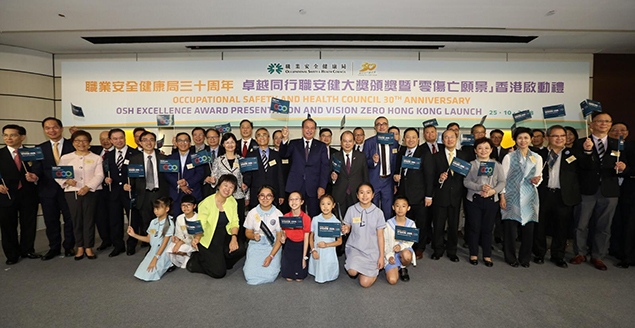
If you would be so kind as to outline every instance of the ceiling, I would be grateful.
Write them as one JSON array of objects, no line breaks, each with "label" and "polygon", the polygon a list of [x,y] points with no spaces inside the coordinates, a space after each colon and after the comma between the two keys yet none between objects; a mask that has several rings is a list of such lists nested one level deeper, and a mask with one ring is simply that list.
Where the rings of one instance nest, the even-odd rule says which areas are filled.
[{"label": "ceiling", "polygon": [[[187,46],[220,46],[315,45],[325,48],[346,45],[397,45],[402,46],[443,45],[440,51],[533,52],[584,53],[635,53],[635,0],[447,0],[441,1],[419,0],[394,0],[391,4],[377,0],[347,0],[295,1],[273,0],[268,1],[246,0],[219,1],[215,0],[117,0],[99,1],[77,0],[0,0],[0,44],[22,47],[56,54],[93,53],[188,52]],[[527,43],[434,42],[344,41],[276,41],[211,43],[206,42],[109,44],[92,44],[81,37],[107,36],[227,35],[238,34],[340,34],[439,34],[537,36],[535,40]]]}]

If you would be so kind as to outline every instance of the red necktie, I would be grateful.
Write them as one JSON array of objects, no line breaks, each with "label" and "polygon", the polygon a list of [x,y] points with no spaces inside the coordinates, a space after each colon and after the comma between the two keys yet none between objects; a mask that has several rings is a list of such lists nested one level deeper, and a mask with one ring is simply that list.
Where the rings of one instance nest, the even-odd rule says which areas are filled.
[{"label": "red necktie", "polygon": [[432,144],[432,152],[433,154],[437,153],[436,145],[434,144]]},{"label": "red necktie", "polygon": [[[19,172],[21,171],[22,163],[20,156],[18,154],[17,150],[14,150],[13,152],[15,156],[14,157],[14,161],[17,168]],[[21,189],[22,187],[21,181],[19,181],[18,189]]]},{"label": "red necktie", "polygon": [[245,141],[243,141],[242,156],[245,157],[246,157],[247,151],[247,142]]},{"label": "red necktie", "polygon": [[104,152],[102,156],[102,160],[104,160],[106,155],[109,151],[110,150],[104,149]]}]

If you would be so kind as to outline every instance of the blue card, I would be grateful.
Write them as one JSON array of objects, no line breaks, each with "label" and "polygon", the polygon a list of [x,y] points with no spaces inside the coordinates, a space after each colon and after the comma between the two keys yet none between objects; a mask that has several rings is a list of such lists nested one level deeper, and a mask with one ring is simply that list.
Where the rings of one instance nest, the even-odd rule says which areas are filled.
[{"label": "blue card", "polygon": [[479,166],[479,170],[478,171],[477,176],[492,176],[494,171],[495,165],[495,161],[490,161],[492,162],[481,162]]},{"label": "blue card", "polygon": [[395,240],[397,240],[409,242],[418,242],[419,240],[419,229],[417,228],[412,228],[399,226],[395,226],[395,237],[394,235]]},{"label": "blue card", "polygon": [[319,237],[328,238],[337,238],[341,236],[341,224],[339,223],[322,222],[318,222],[318,235]]},{"label": "blue card", "polygon": [[281,228],[292,229],[302,229],[303,227],[303,221],[302,217],[279,217],[279,221]]},{"label": "blue card", "polygon": [[82,117],[86,117],[85,116],[81,107],[75,105],[71,103],[71,111],[74,116]]},{"label": "blue card", "polygon": [[468,162],[463,160],[456,157],[454,157],[452,163],[451,161],[450,169],[456,173],[466,176],[471,168],[471,164]]},{"label": "blue card", "polygon": [[342,164],[340,160],[339,160],[334,157],[332,157],[332,170],[339,174],[341,171]]},{"label": "blue card", "polygon": [[185,222],[186,222],[187,230],[188,234],[192,236],[198,234],[202,234],[204,231],[201,224],[200,220],[190,221],[186,219]]},{"label": "blue card", "polygon": [[594,112],[602,112],[602,108],[600,102],[589,99],[585,100],[580,103],[581,110],[582,108],[582,113],[585,118],[590,115]]},{"label": "blue card", "polygon": [[272,97],[271,102],[271,108],[270,106],[271,111],[283,114],[289,114],[290,102],[291,101],[286,101],[281,99],[275,98]]},{"label": "blue card", "polygon": [[107,172],[109,172],[109,165],[107,160],[104,160],[103,163],[103,170],[105,175],[107,176]]},{"label": "blue card", "polygon": [[461,140],[462,138],[461,145],[464,146],[473,146],[475,142],[475,139],[473,135],[469,134],[463,134]]},{"label": "blue card", "polygon": [[18,152],[22,161],[32,161],[43,160],[44,156],[41,148],[39,147],[35,147],[31,148],[22,148],[18,149]]},{"label": "blue card", "polygon": [[245,158],[240,158],[239,161],[240,169],[241,173],[258,170],[258,158],[254,157],[249,157]]},{"label": "blue card", "polygon": [[180,160],[172,160],[163,159],[159,160],[159,172],[170,173],[178,173],[179,171]]},{"label": "blue card", "polygon": [[532,118],[531,112],[529,110],[526,110],[515,113],[513,115],[514,122],[517,123],[522,121],[527,120]]},{"label": "blue card", "polygon": [[563,117],[566,115],[565,111],[564,104],[558,104],[560,105],[547,106],[542,108],[543,112],[543,115],[544,119],[548,119],[558,117]]},{"label": "blue card", "polygon": [[157,115],[157,125],[160,126],[171,126],[175,124],[174,117],[174,115]]},{"label": "blue card", "polygon": [[58,179],[74,179],[74,170],[73,166],[52,166],[52,174],[53,178]]},{"label": "blue card", "polygon": [[195,167],[198,166],[210,163],[211,161],[211,153],[207,151],[203,150],[197,153],[190,155],[191,159],[192,162]]},{"label": "blue card", "polygon": [[231,127],[230,123],[225,123],[227,124],[219,125],[215,126],[215,129],[220,133],[224,133],[231,132]]},{"label": "blue card", "polygon": [[438,132],[437,135],[438,133],[437,140],[437,144],[443,144],[443,132]]},{"label": "blue card", "polygon": [[431,126],[438,126],[438,122],[437,122],[436,118],[432,118],[434,119],[427,120],[422,123],[424,128]]},{"label": "blue card", "polygon": [[144,164],[130,164],[127,166],[128,172],[128,177],[133,178],[140,178],[145,176],[144,168]]},{"label": "blue card", "polygon": [[378,144],[387,144],[389,145],[394,143],[395,141],[394,137],[394,133],[377,133],[377,140]]},{"label": "blue card", "polygon": [[624,141],[623,136],[619,136],[618,143],[618,151],[622,151],[624,150],[625,140]]},{"label": "blue card", "polygon": [[156,147],[158,148],[162,148],[164,144],[165,139],[165,135],[163,135],[163,137],[159,140],[156,142]]},{"label": "blue card", "polygon": [[402,159],[401,167],[405,169],[414,169],[416,170],[420,168],[421,164],[421,158],[404,156]]}]

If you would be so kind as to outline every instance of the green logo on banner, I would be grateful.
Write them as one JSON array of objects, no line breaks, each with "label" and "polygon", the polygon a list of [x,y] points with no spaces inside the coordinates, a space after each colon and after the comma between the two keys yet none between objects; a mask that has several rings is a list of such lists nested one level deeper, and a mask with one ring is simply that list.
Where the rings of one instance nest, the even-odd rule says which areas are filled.
[{"label": "green logo on banner", "polygon": [[268,65],[267,70],[270,74],[276,73],[281,74],[283,67],[281,64],[277,63],[272,63]]}]

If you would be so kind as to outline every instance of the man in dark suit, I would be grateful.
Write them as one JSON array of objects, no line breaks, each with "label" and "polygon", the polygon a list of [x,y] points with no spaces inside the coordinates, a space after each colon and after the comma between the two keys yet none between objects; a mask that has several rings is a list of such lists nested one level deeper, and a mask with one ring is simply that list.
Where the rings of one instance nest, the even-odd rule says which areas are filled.
[{"label": "man in dark suit", "polygon": [[[618,174],[623,172],[626,168],[626,164],[620,156],[621,161],[617,162],[617,155],[618,141],[607,136],[612,123],[611,116],[604,112],[594,112],[590,126],[593,132],[590,137],[577,140],[575,147],[580,155],[579,170],[580,190],[582,197],[582,202],[576,209],[576,235],[574,247],[575,257],[571,260],[571,264],[579,264],[586,261],[586,251],[588,239],[591,238],[591,262],[595,268],[604,271],[608,269],[602,261],[608,251],[611,229],[611,225],[620,192],[618,181]],[[594,223],[593,236],[589,236],[589,223]]]},{"label": "man in dark suit", "polygon": [[444,150],[444,145],[437,143],[438,135],[436,126],[429,126],[424,128],[424,136],[425,142],[420,146],[424,146],[422,150],[427,154],[435,154],[440,151]]},{"label": "man in dark suit", "polygon": [[[323,128],[319,130],[319,135],[320,141],[321,141],[326,144],[327,148],[327,156],[330,161],[332,156],[332,155],[339,150],[335,149],[337,148],[331,147],[332,137],[332,133],[331,129],[327,128]],[[332,185],[331,183],[327,183],[325,193],[330,194],[332,194]]]},{"label": "man in dark suit", "polygon": [[[103,183],[102,185],[102,189],[94,192],[98,195],[97,207],[99,210],[95,212],[95,224],[99,233],[100,239],[102,240],[101,245],[96,249],[100,251],[106,249],[112,245],[109,219],[110,215],[109,201],[108,198],[110,195],[107,184]],[[114,149],[109,137],[109,131],[102,131],[99,136],[100,146],[91,146],[90,151],[95,154],[101,156],[105,163],[105,156]],[[104,173],[107,174],[106,169],[106,164],[104,164]]]},{"label": "man in dark suit", "polygon": [[201,127],[196,127],[191,130],[192,136],[192,141],[193,143],[190,148],[190,153],[192,154],[197,153],[204,150],[209,150],[209,146],[205,144],[206,138],[206,131]]},{"label": "man in dark suit", "polygon": [[258,146],[257,142],[252,138],[253,128],[253,123],[247,119],[243,119],[240,123],[240,133],[242,138],[239,140],[239,144],[236,150],[237,153],[241,154],[242,157],[246,157],[247,153],[251,150],[257,148]]},{"label": "man in dark suit", "polygon": [[[225,150],[220,143],[220,133],[214,128],[208,128],[205,133],[208,144],[206,150],[208,150],[210,153],[211,160],[209,164],[203,166],[205,177],[206,178],[211,176],[211,173],[213,162],[216,158],[224,154],[225,154]],[[215,192],[215,188],[211,184],[204,181],[202,189],[202,200],[211,195]]]},{"label": "man in dark suit", "polygon": [[[401,166],[400,170],[395,172],[394,178],[398,185],[398,190],[397,195],[402,196],[407,198],[410,205],[410,210],[407,214],[407,217],[415,221],[420,230],[419,241],[413,245],[416,256],[421,259],[426,246],[425,238],[429,234],[426,230],[428,218],[426,208],[432,204],[432,199],[426,199],[426,193],[424,171],[425,158],[429,156],[425,149],[427,148],[425,145],[419,146],[419,134],[416,128],[407,128],[404,133],[404,140],[405,146],[398,152],[397,163]],[[403,168],[403,158],[416,158],[420,160],[420,164],[418,169],[412,168]]]},{"label": "man in dark suit", "polygon": [[278,152],[269,148],[269,131],[265,128],[259,128],[256,132],[255,137],[259,147],[250,151],[246,157],[254,157],[259,159],[258,164],[258,170],[254,171],[250,171],[243,173],[243,182],[249,187],[250,193],[250,200],[248,209],[252,209],[259,204],[258,199],[258,191],[262,185],[268,185],[274,188],[274,194],[278,197],[278,202],[273,202],[276,207],[280,206],[285,201],[285,184],[280,156]]},{"label": "man in dark suit", "polygon": [[499,129],[495,129],[490,132],[490,138],[494,144],[494,147],[490,156],[491,159],[495,159],[497,162],[502,163],[503,157],[509,153],[509,148],[502,148],[501,144],[504,135],[503,131]]},{"label": "man in dark suit", "polygon": [[302,121],[302,130],[303,138],[288,141],[289,133],[287,126],[282,129],[283,141],[280,147],[280,153],[281,157],[290,160],[291,166],[288,178],[286,184],[286,192],[289,193],[296,191],[300,192],[304,197],[307,209],[306,213],[312,217],[318,215],[320,212],[318,199],[324,194],[330,171],[330,164],[327,155],[326,145],[322,142],[314,138],[316,127],[316,122],[309,118]]},{"label": "man in dark suit", "polygon": [[171,160],[178,160],[180,173],[166,173],[165,177],[170,187],[169,192],[170,196],[174,201],[175,206],[170,210],[175,218],[182,213],[180,201],[184,194],[191,194],[200,202],[202,199],[202,187],[205,174],[203,166],[194,166],[191,159],[190,145],[191,141],[190,137],[185,131],[177,134],[176,138],[177,146],[177,151],[174,152],[167,158]]},{"label": "man in dark suit", "polygon": [[551,227],[552,235],[551,248],[550,246],[551,261],[561,268],[567,268],[567,263],[564,259],[565,254],[568,224],[573,219],[573,207],[581,202],[577,169],[579,155],[573,149],[565,148],[566,136],[566,130],[561,125],[553,125],[547,131],[549,147],[539,151],[544,163],[542,176],[544,181],[538,186],[540,205],[538,223],[534,230],[534,240],[533,244],[534,262],[538,264],[544,263],[544,258],[547,252],[547,229]]},{"label": "man in dark suit", "polygon": [[[70,211],[65,199],[64,192],[57,182],[53,179],[51,167],[57,165],[61,156],[73,152],[74,148],[68,139],[62,138],[63,128],[62,122],[58,119],[53,117],[47,117],[42,122],[42,126],[46,135],[50,140],[38,145],[42,150],[45,159],[34,162],[32,173],[27,175],[27,179],[34,182],[37,181],[39,198],[43,213],[50,250],[42,257],[42,260],[49,260],[61,254],[61,247],[63,246],[65,250],[65,256],[70,256],[74,255],[74,251],[75,241],[74,237]],[[64,224],[64,242],[62,243],[60,220],[60,212],[62,213]]]},{"label": "man in dark suit", "polygon": [[344,216],[348,208],[358,202],[356,191],[360,184],[369,182],[367,162],[364,153],[354,150],[354,137],[351,131],[346,131],[340,135],[342,150],[332,154],[332,161],[338,160],[341,165],[339,174],[334,171],[331,173],[330,182],[333,186],[332,193],[336,203],[339,207],[336,213]]},{"label": "man in dark suit", "polygon": [[[117,128],[109,131],[109,138],[114,146],[113,151],[108,152],[105,156],[104,162],[107,164],[103,165],[109,169],[104,171],[106,176],[105,181],[106,186],[104,189],[108,194],[108,226],[110,233],[110,239],[114,248],[108,257],[114,257],[126,251],[123,239],[123,228],[124,216],[123,211],[126,211],[129,222],[132,214],[139,218],[139,213],[136,208],[131,209],[130,196],[129,192],[124,190],[123,186],[128,183],[128,166],[133,156],[142,154],[137,149],[131,148],[126,145],[125,134],[123,130]],[[97,212],[104,210],[100,206]]]},{"label": "man in dark suit", "polygon": [[[140,142],[143,147],[143,152],[133,155],[128,162],[131,164],[139,164],[144,165],[144,177],[136,178],[131,178],[131,184],[124,184],[124,191],[133,191],[133,195],[136,199],[136,208],[139,210],[140,218],[132,213],[132,218],[130,224],[137,234],[144,236],[151,221],[155,217],[153,207],[153,203],[157,198],[162,197],[169,196],[169,186],[164,173],[159,171],[158,161],[167,157],[155,149],[156,141],[156,135],[149,131],[145,131],[140,136]],[[127,241],[127,255],[134,255],[137,242],[136,238],[129,237]]]},{"label": "man in dark suit", "polygon": [[[369,170],[369,180],[375,191],[375,195],[373,201],[374,204],[382,209],[386,220],[390,219],[392,210],[392,204],[395,190],[393,177],[394,173],[400,171],[396,161],[399,144],[395,141],[391,144],[378,144],[376,135],[365,140],[363,148]],[[374,122],[376,133],[387,133],[389,127],[387,118],[380,116]]]},{"label": "man in dark suit", "polygon": [[[465,160],[465,156],[462,151],[455,149],[458,135],[454,130],[446,130],[443,134],[443,141],[445,146],[445,150],[429,157],[424,166],[428,167],[425,171],[426,191],[426,198],[432,198],[433,214],[433,238],[432,245],[434,252],[431,258],[438,261],[445,251],[449,259],[454,262],[459,262],[457,253],[459,215],[462,198],[464,195],[463,176],[448,169],[451,162],[454,157]],[[447,222],[448,227],[447,232],[447,242],[444,243],[444,230]]]},{"label": "man in dark suit", "polygon": [[361,152],[364,152],[365,133],[364,129],[360,127],[356,127],[353,131],[354,139],[355,141],[354,150]]},{"label": "man in dark suit", "polygon": [[[22,147],[22,143],[26,137],[26,131],[24,127],[12,124],[8,124],[2,128],[3,139],[6,146],[0,149],[0,175],[2,179],[0,186],[0,228],[2,235],[2,245],[7,265],[12,265],[17,263],[20,257],[34,259],[42,257],[34,252],[34,244],[36,233],[38,200],[37,195],[37,188],[33,182],[26,181],[26,166],[27,170],[31,165],[22,161],[17,150]],[[18,221],[20,229],[20,236],[18,239]]]}]

